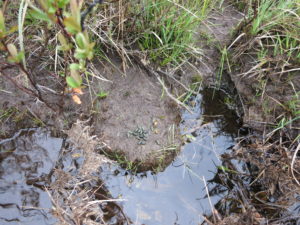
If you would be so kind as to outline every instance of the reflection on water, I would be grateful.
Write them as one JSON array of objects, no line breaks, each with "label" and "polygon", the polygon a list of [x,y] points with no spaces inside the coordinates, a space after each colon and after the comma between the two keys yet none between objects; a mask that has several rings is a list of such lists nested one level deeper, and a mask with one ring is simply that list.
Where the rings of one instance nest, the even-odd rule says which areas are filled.
[{"label": "reflection on water", "polygon": [[[18,132],[13,138],[0,141],[0,225],[10,224],[35,225],[54,224],[55,220],[50,213],[52,205],[47,193],[41,189],[45,185],[47,186],[48,175],[56,162],[62,143],[62,139],[51,137],[49,133],[38,129],[29,129]],[[32,185],[34,182],[35,186]]]},{"label": "reflection on water", "polygon": [[[234,138],[237,136],[238,124],[234,111],[229,110],[224,103],[221,93],[205,90],[202,95],[199,95],[192,98],[190,103],[194,105],[194,113],[191,114],[185,111],[182,114],[183,120],[181,124],[181,130],[183,135],[187,135],[192,142],[185,144],[181,153],[165,171],[155,174],[148,172],[142,173],[135,176],[130,175],[116,167],[114,168],[103,168],[102,176],[108,188],[113,196],[116,197],[121,194],[121,197],[128,200],[123,205],[124,211],[131,219],[134,224],[161,225],[159,224],[197,224],[203,221],[202,217],[203,213],[209,213],[211,209],[209,201],[206,197],[207,193],[205,187],[205,182],[213,178],[216,171],[216,165],[220,165],[220,161],[219,156],[234,144]],[[222,197],[221,193],[210,197],[211,204],[216,204]],[[117,169],[122,173],[110,172]],[[212,94],[216,94],[213,99]]]},{"label": "reflection on water", "polygon": [[[149,171],[133,176],[116,166],[103,167],[101,176],[112,197],[120,197],[127,200],[123,205],[124,212],[131,220],[133,224],[145,224],[149,225],[174,224],[197,224],[203,221],[202,213],[209,213],[211,209],[210,204],[216,204],[223,196],[219,193],[210,196],[210,203],[207,197],[205,182],[215,177],[216,165],[221,165],[219,156],[234,144],[234,139],[237,135],[238,123],[234,111],[228,109],[221,93],[207,90],[200,94],[191,98],[190,103],[193,107],[194,113],[182,112],[181,132],[190,140],[184,146],[179,156],[162,172],[155,174]],[[62,144],[62,139],[51,137],[49,133],[40,129],[22,130],[10,139],[0,140],[0,225],[15,224],[34,225],[55,224],[56,220],[52,216],[50,211],[52,204],[44,187],[50,185],[51,179],[51,172],[58,158]],[[105,217],[113,224],[120,224],[114,217],[119,208],[109,204],[103,211],[107,213]],[[69,163],[75,163],[66,156],[62,157],[64,167],[69,168]],[[96,199],[102,199],[105,194],[99,192],[98,186],[95,192]],[[78,170],[76,165],[74,174]],[[215,98],[211,99],[214,93]],[[82,164],[76,161],[78,165]]]}]

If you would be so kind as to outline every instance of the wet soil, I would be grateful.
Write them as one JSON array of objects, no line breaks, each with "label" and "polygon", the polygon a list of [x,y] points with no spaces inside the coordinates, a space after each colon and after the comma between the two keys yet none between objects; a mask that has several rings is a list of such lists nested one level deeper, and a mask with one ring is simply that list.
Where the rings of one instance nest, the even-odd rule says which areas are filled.
[{"label": "wet soil", "polygon": [[[64,129],[69,129],[75,121],[79,118],[83,119],[90,118],[94,128],[94,134],[107,144],[106,153],[123,155],[127,161],[134,162],[146,162],[143,167],[148,168],[157,163],[157,158],[163,155],[174,155],[181,143],[179,136],[178,124],[180,120],[180,114],[178,106],[171,101],[168,97],[164,95],[163,90],[157,80],[135,65],[128,66],[124,74],[121,70],[122,64],[118,58],[112,58],[110,63],[98,63],[97,72],[105,81],[94,78],[88,82],[92,84],[88,90],[81,97],[83,103],[79,106],[72,102],[70,94],[66,93],[62,97],[62,85],[56,84],[53,77],[43,79],[43,74],[38,77],[38,84],[42,87],[50,87],[52,91],[41,88],[43,99],[54,109],[51,109],[46,105],[35,98],[24,93],[15,86],[8,80],[1,77],[1,86],[0,99],[3,99],[0,109],[0,114],[1,138],[12,136],[19,128],[46,126],[51,127],[59,133]],[[139,127],[147,133],[143,139],[130,134]],[[25,82],[17,73],[14,78],[20,78],[19,83]],[[97,96],[102,92],[107,93],[105,98]],[[10,71],[15,73],[18,71]]]},{"label": "wet soil", "polygon": [[[203,221],[202,213],[206,213],[209,220],[217,224],[263,224],[272,222],[297,224],[299,217],[298,190],[293,178],[285,179],[289,173],[293,154],[283,145],[273,146],[259,141],[265,126],[259,126],[266,121],[272,124],[280,111],[264,114],[264,99],[256,96],[257,83],[255,79],[243,79],[237,74],[229,74],[238,90],[237,96],[243,100],[244,106],[244,120],[250,128],[255,128],[259,131],[254,139],[239,142],[231,155],[226,149],[237,143],[233,140],[247,129],[237,129],[242,123],[235,115],[236,108],[236,98],[231,96],[222,88],[223,92],[214,92],[215,98],[211,98],[211,90],[189,100],[194,110],[194,115],[182,112],[184,121],[179,123],[180,110],[166,97],[156,79],[137,66],[131,64],[124,75],[121,69],[123,63],[113,58],[113,66],[108,63],[97,68],[97,73],[109,81],[90,80],[93,84],[90,90],[85,90],[82,106],[75,105],[68,94],[61,96],[63,85],[55,82],[59,79],[37,67],[38,84],[52,89],[41,88],[43,96],[56,110],[52,111],[44,104],[25,94],[1,76],[0,108],[1,112],[1,165],[0,169],[1,189],[0,195],[1,219],[4,224],[15,224],[19,222],[25,224],[52,224],[56,221],[49,212],[53,203],[55,207],[55,215],[62,224],[103,222],[98,218],[104,218],[112,224],[130,223],[130,219],[149,224],[177,223],[182,224],[195,224]],[[188,86],[199,76],[203,82],[208,85],[215,83],[220,57],[219,49],[230,43],[231,30],[243,16],[231,6],[225,4],[224,11],[214,11],[209,20],[209,28],[206,23],[200,27],[199,35],[204,51],[202,60],[195,62],[196,68],[187,68],[173,75]],[[122,160],[129,162],[144,163],[144,169],[155,168],[154,174],[148,171],[134,176],[128,171],[116,166],[103,166],[104,173],[98,170],[102,162],[109,163],[109,160],[99,154],[104,152],[108,154],[122,154]],[[272,97],[268,104],[275,105],[272,101],[275,99],[281,102],[289,101],[294,91],[290,88],[288,77],[279,77],[279,82],[267,80],[265,88],[267,96]],[[50,137],[49,133],[35,129],[17,133],[21,128],[45,126],[52,127],[59,133],[64,129],[69,129],[77,119],[91,118],[87,124],[68,131],[70,148],[64,146],[65,154],[60,154],[62,139]],[[121,206],[105,202],[109,198],[118,197],[120,193],[129,200]],[[39,179],[49,174],[55,160],[57,170],[50,185]],[[147,131],[146,140],[141,140],[131,134],[138,128]],[[52,188],[52,205],[44,189],[45,185]],[[179,147],[183,141],[190,142],[184,145],[182,153],[173,161],[178,152]],[[88,135],[83,135],[86,127],[92,124],[93,128]],[[183,91],[170,81],[174,93]],[[106,98],[96,97],[101,90],[108,93]],[[9,71],[17,79],[23,77],[14,71]],[[217,211],[210,215],[211,207],[209,200]],[[90,204],[95,201],[104,201],[105,205]],[[208,184],[209,199],[205,189],[204,179]],[[298,92],[299,82],[296,78],[294,87]],[[64,210],[70,212],[67,216],[62,215]],[[204,32],[209,33],[208,37],[202,37]],[[247,60],[241,59],[243,64],[247,64]],[[92,134],[99,137],[94,141]],[[292,137],[299,134],[293,131]],[[214,36],[217,40],[209,40]],[[298,160],[295,165],[299,169]],[[82,140],[92,141],[87,143]]]},{"label": "wet soil", "polygon": [[[201,59],[196,59],[192,66],[185,66],[183,70],[178,73],[175,73],[180,81],[188,86],[196,80],[200,77],[205,86],[222,86],[223,82],[220,81],[219,72],[221,52],[225,46],[229,45],[232,40],[232,35],[235,29],[242,20],[244,15],[240,12],[228,1],[224,1],[223,5],[219,8],[213,9],[209,16],[207,20],[202,23],[199,27],[198,31],[196,32],[195,37],[198,41],[196,46],[201,48],[203,52]],[[226,82],[226,79],[223,80]]]},{"label": "wet soil", "polygon": [[[298,115],[293,113],[299,108],[299,99],[297,99],[297,94],[300,90],[300,78],[298,72],[292,73],[282,73],[278,70],[274,69],[270,69],[270,74],[265,76],[259,75],[259,72],[255,70],[251,72],[251,70],[257,63],[255,60],[257,56],[255,52],[247,52],[247,56],[244,55],[240,57],[235,56],[235,61],[238,66],[234,67],[234,72],[229,73],[231,78],[234,83],[244,105],[244,123],[263,133],[265,128],[269,133],[278,124],[279,118],[294,118]],[[293,122],[289,129],[285,130],[286,135],[292,139],[298,136],[300,123],[298,118],[298,121]],[[232,52],[239,51],[238,48]]]},{"label": "wet soil", "polygon": [[181,134],[185,137],[186,141],[180,153],[167,168],[162,171],[157,173],[149,171],[135,175],[130,174],[125,170],[117,166],[102,167],[101,177],[105,182],[110,192],[114,196],[119,196],[127,200],[121,204],[125,212],[135,224],[200,224],[203,220],[202,214],[211,212],[210,203],[214,205],[224,196],[224,193],[213,194],[208,198],[205,186],[207,181],[213,178],[217,169],[217,165],[221,165],[220,156],[236,143],[234,138],[237,137],[239,127],[238,118],[233,110],[228,109],[222,98],[223,94],[220,92],[215,92],[211,89],[206,89],[198,95],[190,98],[189,103],[193,105],[193,113],[186,111],[182,111],[182,121],[180,125]]},{"label": "wet soil", "polygon": [[[19,71],[16,67],[2,70],[1,72],[6,75],[0,77],[0,138],[4,139],[11,136],[20,129],[36,127],[50,127],[62,134],[61,130],[69,127],[71,121],[75,120],[75,116],[79,117],[83,110],[75,106],[72,102],[70,96],[66,95],[65,96],[61,95],[63,88],[63,86],[59,79],[58,79],[44,69],[37,66],[35,66],[34,75],[42,98],[47,104],[36,98],[35,96],[23,91],[23,88],[36,92],[29,83],[23,73]],[[1,68],[6,64],[0,55],[0,62]],[[10,79],[5,78],[9,73]]]},{"label": "wet soil", "polygon": [[[180,119],[180,112],[178,106],[171,101],[168,97],[164,95],[163,90],[155,77],[151,77],[143,70],[136,66],[132,66],[126,70],[126,74],[120,74],[120,70],[110,68],[109,70],[104,69],[102,73],[109,82],[98,83],[101,90],[109,94],[103,99],[98,98],[94,103],[93,127],[95,128],[94,134],[98,136],[100,140],[106,143],[108,154],[122,154],[125,159],[131,162],[142,163],[144,167],[151,168],[152,165],[157,164],[158,158],[164,155],[172,154],[178,150],[180,145],[180,140],[178,126]],[[145,135],[141,138],[135,135],[134,131],[139,128],[145,132]],[[119,68],[122,64],[119,62],[115,62],[115,68]]]},{"label": "wet soil", "polygon": [[[209,213],[211,209],[208,202],[217,203],[223,195],[211,195],[209,200],[206,195],[205,182],[213,178],[216,165],[220,164],[220,155],[234,144],[234,140],[238,132],[238,118],[233,110],[228,109],[222,93],[208,89],[190,99],[189,104],[193,106],[193,114],[186,111],[181,111],[183,120],[180,124],[181,135],[185,137],[186,142],[181,153],[176,158],[164,171],[155,173],[150,171],[133,175],[128,171],[121,168],[98,153],[94,149],[105,147],[105,143],[90,136],[90,129],[84,122],[77,122],[67,133],[69,139],[55,138],[48,131],[40,129],[31,129],[21,130],[12,137],[1,141],[1,196],[1,206],[4,210],[1,219],[4,224],[13,224],[17,222],[24,224],[54,224],[56,220],[51,213],[52,212],[61,224],[72,224],[75,218],[88,224],[92,221],[97,222],[97,214],[94,210],[105,213],[104,220],[110,224],[138,224],[142,223],[151,224],[168,224],[172,223],[187,224],[194,224],[204,220],[199,216],[204,212]],[[112,203],[102,204],[106,199],[114,198],[127,200],[120,204]],[[99,201],[100,206],[93,207],[92,202]],[[90,205],[89,209],[85,209],[85,205]],[[90,215],[87,221],[84,215]],[[60,214],[67,210],[67,215]]]}]

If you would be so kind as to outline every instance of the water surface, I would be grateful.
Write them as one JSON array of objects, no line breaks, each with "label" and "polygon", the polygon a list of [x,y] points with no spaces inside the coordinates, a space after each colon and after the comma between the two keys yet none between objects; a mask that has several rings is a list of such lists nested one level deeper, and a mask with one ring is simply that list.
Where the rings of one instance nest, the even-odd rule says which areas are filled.
[{"label": "water surface", "polygon": [[[51,137],[50,133],[40,129],[28,129],[21,130],[11,138],[0,141],[0,225],[10,224],[31,225],[42,225],[55,224],[55,220],[50,212],[52,204],[48,195],[44,190],[43,186],[46,185],[47,177],[51,170],[54,166],[58,156],[62,143],[62,139]],[[35,186],[31,185],[35,182]]]},{"label": "water surface", "polygon": [[216,166],[221,164],[219,157],[223,153],[235,143],[234,139],[237,135],[238,127],[238,121],[234,111],[229,109],[225,103],[221,92],[214,92],[213,90],[207,89],[200,94],[191,98],[190,103],[193,107],[193,114],[183,110],[182,117],[181,130],[182,134],[187,136],[190,142],[185,144],[181,152],[172,163],[163,171],[156,174],[150,171],[134,176],[117,167],[103,168],[102,176],[113,197],[121,197],[128,200],[122,204],[124,211],[134,224],[160,225],[163,224],[177,224],[184,225],[201,223],[203,220],[202,214],[211,212],[211,206],[217,203],[223,196],[223,194],[211,196],[207,198],[206,184],[208,180],[212,179],[217,169]]},{"label": "water surface", "polygon": [[[127,199],[122,205],[124,213],[130,218],[133,224],[161,225],[178,224],[182,225],[189,224],[197,224],[203,221],[202,214],[211,212],[211,206],[217,203],[225,193],[207,196],[206,183],[213,178],[217,170],[217,166],[221,164],[220,155],[225,152],[235,143],[234,139],[237,135],[238,121],[234,111],[229,109],[225,103],[225,98],[222,92],[217,92],[207,89],[200,94],[190,98],[189,103],[193,109],[192,115],[186,111],[182,111],[182,121],[180,125],[181,132],[187,141],[181,152],[165,170],[156,174],[150,171],[133,175],[116,165],[103,167],[100,176],[109,192],[108,196]],[[0,224],[48,225],[55,224],[56,221],[51,213],[52,203],[45,189],[51,182],[51,172],[59,158],[64,162],[64,169],[69,168],[73,165],[81,165],[83,159],[74,159],[68,155],[60,156],[63,139],[52,137],[48,131],[40,129],[21,130],[11,138],[0,141]],[[113,224],[118,223],[114,215],[107,215],[108,223]]]}]

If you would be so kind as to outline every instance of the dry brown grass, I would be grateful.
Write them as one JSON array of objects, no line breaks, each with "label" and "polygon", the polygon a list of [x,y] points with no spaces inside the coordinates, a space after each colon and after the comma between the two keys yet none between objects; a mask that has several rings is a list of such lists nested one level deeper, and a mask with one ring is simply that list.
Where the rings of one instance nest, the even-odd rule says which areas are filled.
[{"label": "dry brown grass", "polygon": [[[78,225],[85,224],[89,225],[100,224],[106,224],[105,216],[109,213],[115,213],[118,220],[129,221],[122,211],[122,207],[118,206],[118,202],[123,201],[123,199],[114,199],[107,195],[100,193],[108,193],[108,191],[98,176],[92,175],[97,173],[100,166],[112,162],[104,156],[96,153],[96,149],[103,148],[108,148],[105,144],[98,141],[96,137],[90,136],[90,127],[83,122],[77,121],[70,130],[66,131],[68,135],[68,142],[72,144],[72,149],[80,149],[81,153],[80,154],[85,160],[76,173],[71,175],[66,168],[62,169],[56,169],[54,173],[54,182],[52,182],[49,189],[47,190],[52,201],[53,205],[53,215],[59,220],[59,224],[64,225]],[[107,211],[106,207],[109,203],[114,207],[116,211]]]}]

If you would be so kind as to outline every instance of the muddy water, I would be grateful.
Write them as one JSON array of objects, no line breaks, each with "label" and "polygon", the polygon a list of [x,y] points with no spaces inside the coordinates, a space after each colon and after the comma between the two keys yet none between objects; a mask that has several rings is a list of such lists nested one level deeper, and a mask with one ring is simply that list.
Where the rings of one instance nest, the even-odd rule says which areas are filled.
[{"label": "muddy water", "polygon": [[[0,225],[10,224],[35,225],[54,224],[55,220],[50,212],[52,205],[47,193],[43,190],[43,186],[47,186],[48,177],[47,176],[55,164],[62,144],[62,139],[51,137],[49,133],[40,129],[31,129],[27,130],[21,130],[17,133],[12,138],[0,141]],[[35,186],[31,185],[35,182]]]},{"label": "muddy water", "polygon": [[238,127],[238,121],[233,110],[230,110],[224,102],[226,98],[222,92],[214,92],[209,89],[190,99],[190,105],[193,105],[193,114],[183,111],[182,115],[183,119],[181,126],[182,135],[186,135],[190,142],[185,144],[179,156],[162,172],[155,174],[152,172],[141,173],[135,176],[129,174],[125,171],[117,167],[111,168],[103,168],[102,176],[113,197],[121,197],[127,201],[122,204],[124,211],[134,224],[160,225],[161,224],[197,224],[203,221],[202,215],[211,211],[211,205],[215,204],[222,198],[223,194],[211,196],[207,199],[206,183],[213,178],[219,164],[221,164],[219,156],[234,144],[234,139],[237,135]]}]

